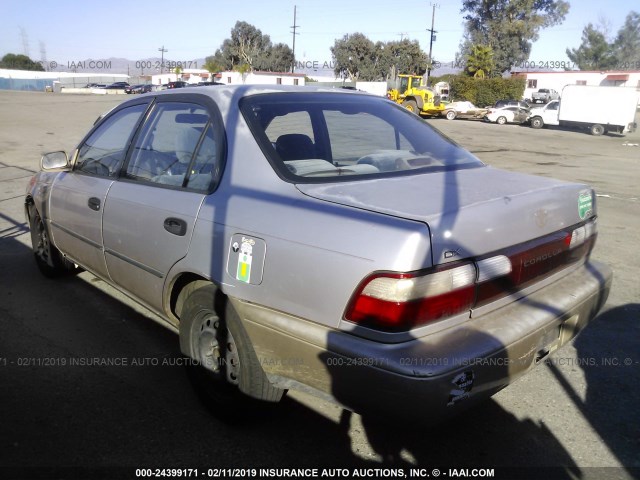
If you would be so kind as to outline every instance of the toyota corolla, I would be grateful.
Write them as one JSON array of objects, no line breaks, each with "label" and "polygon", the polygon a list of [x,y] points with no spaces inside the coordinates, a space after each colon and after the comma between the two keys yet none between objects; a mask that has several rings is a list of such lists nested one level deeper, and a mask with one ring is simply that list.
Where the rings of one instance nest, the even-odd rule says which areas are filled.
[{"label": "toyota corolla", "polygon": [[596,195],[590,186],[500,170],[487,165],[414,115],[385,99],[355,92],[296,87],[218,86],[157,92],[128,100],[101,117],[72,153],[56,152],[43,156],[40,171],[28,184],[25,205],[37,266],[49,278],[87,270],[155,312],[177,334],[181,351],[191,359],[191,378],[216,401],[242,412],[255,399],[276,403],[289,388],[315,393],[353,410],[430,421],[446,418],[502,389],[576,336],[604,305],[611,285],[612,270],[590,257],[597,237]]}]

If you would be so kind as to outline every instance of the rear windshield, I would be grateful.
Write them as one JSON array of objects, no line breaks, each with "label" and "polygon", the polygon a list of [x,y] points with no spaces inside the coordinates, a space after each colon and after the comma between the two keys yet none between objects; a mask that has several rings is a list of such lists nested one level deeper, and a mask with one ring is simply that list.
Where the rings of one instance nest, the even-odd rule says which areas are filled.
[{"label": "rear windshield", "polygon": [[282,178],[298,183],[313,183],[376,177],[419,174],[431,171],[441,171],[480,167],[483,163],[414,114],[383,98],[357,94],[308,92],[295,93],[283,92],[254,95],[242,99],[240,105],[241,111],[267,158]]}]

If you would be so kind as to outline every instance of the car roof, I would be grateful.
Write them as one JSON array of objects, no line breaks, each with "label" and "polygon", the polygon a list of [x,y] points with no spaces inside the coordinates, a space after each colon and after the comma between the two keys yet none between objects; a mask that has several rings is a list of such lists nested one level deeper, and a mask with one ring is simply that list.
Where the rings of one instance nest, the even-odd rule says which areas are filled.
[{"label": "car roof", "polygon": [[264,85],[208,85],[196,87],[192,86],[183,88],[178,91],[174,90],[165,90],[154,93],[159,96],[164,95],[183,95],[187,93],[195,93],[207,95],[217,101],[234,98],[239,99],[245,97],[261,94],[272,93],[284,93],[288,92],[295,93],[331,93],[343,95],[361,95],[372,96],[382,99],[385,97],[376,96],[368,93],[339,88],[308,86]]}]

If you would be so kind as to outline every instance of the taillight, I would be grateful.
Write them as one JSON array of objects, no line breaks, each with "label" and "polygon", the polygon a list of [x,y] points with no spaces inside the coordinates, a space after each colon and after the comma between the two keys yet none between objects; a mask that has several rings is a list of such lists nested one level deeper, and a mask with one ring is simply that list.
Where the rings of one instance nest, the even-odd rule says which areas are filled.
[{"label": "taillight", "polygon": [[356,290],[345,312],[345,319],[354,323],[381,331],[394,332],[404,331],[438,320],[454,316],[515,292],[589,255],[594,245],[597,232],[596,224],[593,220],[574,229],[563,231],[507,249],[499,254],[479,259],[474,262],[460,262],[423,271],[406,273],[386,272],[375,273],[366,278]]},{"label": "taillight", "polygon": [[390,332],[403,331],[436,320],[452,316],[470,310],[475,297],[476,269],[473,262],[444,268],[433,269],[427,272],[401,274],[395,273],[376,273],[367,278],[357,290],[345,314],[346,319],[364,326]]}]

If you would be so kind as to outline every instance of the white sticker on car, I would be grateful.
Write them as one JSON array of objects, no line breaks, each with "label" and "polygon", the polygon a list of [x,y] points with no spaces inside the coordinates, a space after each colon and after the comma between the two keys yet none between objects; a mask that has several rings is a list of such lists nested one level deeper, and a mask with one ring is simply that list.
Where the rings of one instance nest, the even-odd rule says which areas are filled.
[{"label": "white sticker on car", "polygon": [[256,244],[252,240],[243,238],[240,248],[240,253],[238,257],[238,262],[237,266],[236,279],[243,282],[250,283],[251,267],[252,263],[253,251],[253,244]]}]

